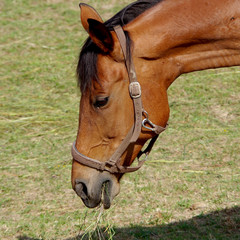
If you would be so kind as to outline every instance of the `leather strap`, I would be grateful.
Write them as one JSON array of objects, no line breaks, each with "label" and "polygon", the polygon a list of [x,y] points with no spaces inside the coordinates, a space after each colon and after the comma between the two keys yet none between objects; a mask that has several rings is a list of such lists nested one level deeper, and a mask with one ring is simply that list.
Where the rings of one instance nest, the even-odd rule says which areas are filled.
[{"label": "leather strap", "polygon": [[101,171],[107,171],[111,173],[126,173],[133,172],[137,170],[144,164],[145,160],[140,161],[138,162],[138,166],[134,167],[126,166],[122,166],[115,164],[111,165],[110,162],[110,161],[105,162],[101,162],[97,160],[90,158],[80,153],[77,149],[74,142],[72,146],[71,152],[74,160],[84,165],[92,168],[97,169]]},{"label": "leather strap", "polygon": [[130,96],[132,97],[134,107],[135,117],[135,121],[134,128],[130,142],[136,142],[140,134],[142,125],[141,126],[142,118],[142,109],[141,92],[141,88],[139,82],[138,84],[135,68],[131,56],[127,56],[127,50],[126,39],[125,34],[122,27],[119,25],[114,27],[114,30],[117,36],[121,46],[124,56],[125,59],[125,63],[129,77],[130,84],[129,87]]}]

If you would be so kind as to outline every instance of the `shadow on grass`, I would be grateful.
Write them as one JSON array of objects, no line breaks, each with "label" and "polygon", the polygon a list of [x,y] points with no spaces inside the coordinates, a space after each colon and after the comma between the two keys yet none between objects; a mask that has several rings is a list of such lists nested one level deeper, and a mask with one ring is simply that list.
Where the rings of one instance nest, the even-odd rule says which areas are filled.
[{"label": "shadow on grass", "polygon": [[236,208],[227,209],[213,212],[208,214],[202,215],[197,216],[185,221],[181,221],[172,223],[154,226],[145,227],[137,225],[129,228],[115,228],[115,237],[114,239],[118,240],[123,239],[147,239],[176,240],[211,239],[224,240],[228,239],[235,240],[240,240],[240,207],[234,207]]},{"label": "shadow on grass", "polygon": [[[104,233],[106,229],[100,229],[104,236],[101,237],[101,239],[108,239],[121,240],[125,239],[130,240],[136,240],[140,239],[149,240],[147,239],[156,240],[191,240],[196,239],[207,240],[227,240],[240,240],[240,207],[235,207],[230,209],[226,209],[219,211],[212,212],[208,214],[204,214],[197,216],[185,221],[181,221],[172,223],[153,226],[149,226],[133,225],[129,227],[118,228],[116,227],[113,229],[115,233],[113,237],[108,236]],[[69,238],[65,240],[72,240],[89,239],[89,237],[81,235],[74,238]],[[20,236],[17,240],[38,240],[40,239],[30,238],[26,236]],[[99,239],[98,233],[93,233],[90,239]]]}]

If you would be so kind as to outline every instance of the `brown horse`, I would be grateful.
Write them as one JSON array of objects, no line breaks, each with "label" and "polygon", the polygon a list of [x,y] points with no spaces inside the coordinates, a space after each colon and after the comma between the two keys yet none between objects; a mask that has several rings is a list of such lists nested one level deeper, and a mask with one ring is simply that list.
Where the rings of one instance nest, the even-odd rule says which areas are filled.
[{"label": "brown horse", "polygon": [[72,171],[72,186],[87,207],[97,207],[102,201],[105,208],[109,208],[113,199],[119,192],[119,181],[125,172],[136,171],[142,164],[141,160],[137,167],[131,167],[132,163],[141,151],[144,144],[148,139],[153,139],[147,149],[147,155],[159,133],[165,129],[169,116],[169,108],[167,94],[167,89],[180,74],[207,69],[240,65],[240,0],[147,0],[135,2],[129,5],[105,23],[94,9],[85,4],[80,4],[82,24],[89,36],[80,54],[77,72],[82,95],[81,96],[78,135],[72,149],[73,158]]}]

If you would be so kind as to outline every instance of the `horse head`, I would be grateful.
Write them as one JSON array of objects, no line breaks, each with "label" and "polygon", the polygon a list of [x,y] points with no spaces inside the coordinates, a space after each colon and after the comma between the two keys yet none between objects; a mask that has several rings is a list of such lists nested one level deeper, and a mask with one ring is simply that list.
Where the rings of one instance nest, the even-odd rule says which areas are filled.
[{"label": "horse head", "polygon": [[[166,87],[160,83],[151,85],[152,78],[156,77],[152,68],[145,63],[143,59],[138,60],[133,57],[130,61],[133,61],[136,68],[130,73],[126,65],[126,61],[122,47],[119,38],[114,30],[106,27],[98,13],[92,8],[85,4],[80,4],[81,10],[81,22],[89,37],[81,53],[78,68],[78,73],[81,83],[81,97],[80,104],[79,125],[76,143],[74,143],[73,150],[76,154],[73,160],[72,171],[72,184],[73,188],[82,199],[86,206],[92,208],[98,206],[102,200],[105,208],[109,208],[114,197],[118,194],[120,189],[119,182],[124,173],[132,170],[127,166],[130,166],[141,150],[145,142],[149,139],[157,135],[161,130],[161,126],[166,126],[169,115],[169,110],[166,92]],[[137,84],[130,85],[135,89],[139,85],[140,96],[132,96],[129,87],[129,74],[133,79],[138,78]],[[118,164],[109,170],[103,163],[109,163],[109,158],[119,158],[111,160]],[[133,54],[133,51],[130,47],[130,41],[126,38],[126,50],[125,54]],[[138,111],[138,117],[141,123],[145,118],[145,129],[136,122],[136,111]],[[132,128],[136,128],[138,124],[139,133],[134,135],[132,140],[131,131]],[[120,154],[118,149],[128,134],[129,138],[125,146],[121,147]],[[140,97],[140,106],[136,107],[132,101],[138,97]],[[84,160],[76,161],[78,153]],[[146,109],[142,112],[141,101]],[[151,121],[147,118],[146,114],[149,114]],[[98,165],[103,166],[106,168],[97,167]],[[129,48],[132,53],[127,53]],[[93,165],[87,163],[93,161]],[[152,131],[154,126],[156,131]],[[122,32],[124,36],[127,33]],[[98,163],[95,166],[94,161]]]},{"label": "horse head", "polygon": [[196,0],[177,1],[173,0],[154,0],[152,1],[136,1],[125,8],[105,23],[96,11],[86,4],[80,4],[81,10],[81,22],[89,36],[80,54],[77,70],[81,91],[79,122],[78,132],[76,141],[73,145],[72,184],[73,188],[87,206],[92,208],[98,206],[102,201],[105,208],[109,208],[114,197],[119,193],[120,187],[119,182],[124,173],[135,171],[143,164],[141,160],[136,168],[131,166],[134,159],[142,154],[141,149],[148,139],[152,139],[145,152],[147,155],[159,133],[165,129],[169,116],[169,108],[167,96],[167,89],[178,76],[185,73],[207,69],[240,65],[240,0],[212,0],[207,2]]}]

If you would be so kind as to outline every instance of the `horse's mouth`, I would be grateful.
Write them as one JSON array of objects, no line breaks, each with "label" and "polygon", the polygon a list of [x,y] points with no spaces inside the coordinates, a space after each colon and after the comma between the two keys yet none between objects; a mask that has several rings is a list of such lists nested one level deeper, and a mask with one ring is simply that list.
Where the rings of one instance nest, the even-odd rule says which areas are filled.
[{"label": "horse's mouth", "polygon": [[112,185],[110,181],[106,181],[103,185],[102,190],[102,201],[104,209],[109,209],[111,205],[112,199],[111,195],[111,191]]},{"label": "horse's mouth", "polygon": [[77,194],[82,200],[85,205],[89,208],[94,208],[100,206],[102,202],[104,210],[105,209],[109,209],[111,206],[112,198],[113,200],[112,193],[112,186],[113,188],[111,181],[105,181],[102,185],[102,187],[97,191],[95,191],[99,193],[98,194],[94,194],[94,196],[90,197],[89,195],[85,184],[81,182],[76,184],[75,187],[75,191]]}]

